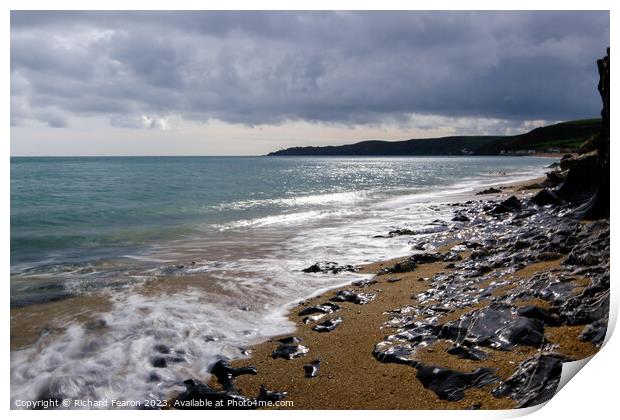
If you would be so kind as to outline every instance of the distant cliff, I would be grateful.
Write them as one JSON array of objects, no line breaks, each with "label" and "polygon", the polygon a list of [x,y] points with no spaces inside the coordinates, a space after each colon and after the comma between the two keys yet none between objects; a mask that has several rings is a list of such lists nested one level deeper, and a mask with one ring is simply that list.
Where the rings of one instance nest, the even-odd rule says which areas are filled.
[{"label": "distant cliff", "polygon": [[348,145],[316,147],[295,147],[272,152],[268,156],[420,156],[443,155],[479,155],[524,154],[542,152],[569,152],[577,150],[584,142],[594,135],[599,133],[601,128],[601,119],[571,121],[538,128],[527,133],[514,136],[458,136],[397,141],[370,140]]}]

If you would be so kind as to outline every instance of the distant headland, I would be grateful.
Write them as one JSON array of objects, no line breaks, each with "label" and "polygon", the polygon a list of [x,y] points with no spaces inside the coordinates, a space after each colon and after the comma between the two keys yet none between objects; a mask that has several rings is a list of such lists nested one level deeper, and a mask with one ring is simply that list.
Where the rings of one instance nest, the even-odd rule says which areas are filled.
[{"label": "distant headland", "polygon": [[464,155],[530,155],[544,153],[570,153],[578,151],[582,146],[586,147],[593,143],[601,128],[601,118],[574,120],[537,128],[527,133],[511,136],[455,136],[436,138],[414,139],[399,141],[369,140],[347,145],[316,147],[310,146],[289,148],[269,153],[268,156],[426,156],[449,155],[453,156]]}]

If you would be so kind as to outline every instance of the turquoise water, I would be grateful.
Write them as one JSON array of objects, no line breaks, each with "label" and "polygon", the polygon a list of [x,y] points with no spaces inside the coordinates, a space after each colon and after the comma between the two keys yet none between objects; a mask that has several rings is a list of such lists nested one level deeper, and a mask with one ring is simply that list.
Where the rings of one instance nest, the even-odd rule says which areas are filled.
[{"label": "turquoise water", "polygon": [[[415,241],[452,229],[454,208],[446,203],[471,199],[480,188],[541,176],[551,160],[531,157],[296,158],[15,158],[11,159],[11,286],[12,320],[20,320],[26,305],[96,292],[96,300],[106,304],[103,310],[76,298],[66,307],[106,326],[97,329],[75,318],[58,315],[53,306],[31,307],[46,324],[34,343],[11,351],[11,399],[33,400],[49,394],[78,399],[121,399],[166,398],[183,389],[182,380],[203,377],[211,364],[222,357],[243,358],[245,347],[277,335],[294,333],[294,325],[287,319],[287,311],[296,301],[370,275],[343,272],[336,275],[303,273],[302,269],[318,261],[335,261],[341,264],[359,264],[412,254],[411,236],[385,238],[387,231],[401,227],[420,231]],[[155,370],[151,362],[162,344],[183,355],[181,361]],[[23,323],[32,324],[27,311]],[[12,329],[12,338],[24,332]]]},{"label": "turquoise water", "polygon": [[[154,249],[191,239],[208,242],[220,240],[224,231],[248,229],[266,223],[288,226],[291,221],[308,223],[345,209],[353,203],[358,205],[404,194],[434,191],[469,180],[486,181],[503,172],[512,177],[539,169],[546,163],[545,159],[521,157],[341,158],[194,157],[99,157],[93,158],[11,158],[11,272],[14,279],[13,302],[22,304],[68,293],[62,281],[80,275],[92,285],[94,280],[116,282],[119,272],[136,274],[170,259],[159,250],[154,262],[148,259]],[[33,298],[30,280],[37,280],[38,291]]]}]

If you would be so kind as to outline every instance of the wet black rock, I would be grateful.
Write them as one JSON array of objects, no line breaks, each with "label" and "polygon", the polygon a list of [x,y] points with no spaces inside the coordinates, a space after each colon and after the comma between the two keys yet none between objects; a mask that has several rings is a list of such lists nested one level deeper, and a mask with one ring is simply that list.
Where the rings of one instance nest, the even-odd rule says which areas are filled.
[{"label": "wet black rock", "polygon": [[414,235],[417,233],[416,232],[409,229],[397,229],[389,232],[388,233],[387,237],[391,237],[407,235]]},{"label": "wet black rock", "polygon": [[237,376],[249,374],[250,375],[256,375],[257,371],[256,367],[250,366],[238,368],[234,368],[229,365],[227,361],[223,360],[219,360],[211,367],[210,373],[214,375],[223,388],[228,391],[236,391],[234,384],[234,380]]},{"label": "wet black rock", "polygon": [[496,331],[497,338],[491,342],[491,346],[503,350],[508,350],[518,345],[538,347],[542,345],[544,341],[544,324],[540,321],[536,319],[518,317],[510,322],[505,326]]},{"label": "wet black rock", "polygon": [[606,335],[608,323],[608,317],[595,321],[584,328],[579,337],[583,341],[590,341],[593,345],[597,346],[601,346],[603,343]]},{"label": "wet black rock", "polygon": [[340,306],[331,302],[327,302],[322,304],[306,308],[299,312],[298,315],[301,316],[317,314],[328,314],[338,310],[340,310]]},{"label": "wet black rock", "polygon": [[255,408],[253,399],[245,397],[236,393],[224,391],[216,391],[212,389],[207,385],[194,379],[183,381],[187,389],[178,395],[173,402],[173,407],[177,409],[226,409]]},{"label": "wet black rock", "polygon": [[335,262],[326,262],[318,263],[318,262],[302,270],[303,272],[308,273],[328,273],[337,274],[341,272],[355,272],[356,268],[351,265],[339,265]]},{"label": "wet black rock", "polygon": [[543,189],[533,196],[529,201],[539,206],[543,206],[548,205],[558,206],[566,204],[564,200],[560,198],[552,191],[547,189]]},{"label": "wet black rock", "polygon": [[262,383],[260,386],[259,393],[256,399],[258,401],[273,402],[277,402],[283,400],[289,393],[282,391],[269,391]]},{"label": "wet black rock", "polygon": [[522,209],[522,204],[516,196],[512,196],[497,205],[489,212],[492,214],[497,214],[510,213],[518,211]]},{"label": "wet black rock", "polygon": [[468,217],[462,214],[457,214],[451,219],[452,221],[463,222],[469,222],[471,219]]},{"label": "wet black rock", "polygon": [[571,252],[564,262],[564,264],[568,265],[585,266],[593,266],[599,264],[601,260],[597,256],[590,252],[581,253],[577,251],[577,252],[573,251],[575,252]]},{"label": "wet black rock", "polygon": [[330,319],[323,322],[314,326],[312,329],[315,331],[320,332],[330,332],[332,331],[339,325],[343,322],[343,320],[340,316],[336,318]]},{"label": "wet black rock", "polygon": [[494,194],[501,193],[501,189],[492,187],[489,188],[478,192],[477,191],[476,195],[481,195]]},{"label": "wet black rock", "polygon": [[551,326],[556,326],[560,324],[560,321],[558,317],[547,310],[543,308],[537,306],[531,305],[520,307],[517,310],[517,315],[528,318],[536,319],[542,322],[546,325]]},{"label": "wet black rock", "polygon": [[413,367],[417,367],[420,363],[413,358],[415,354],[415,346],[408,344],[395,344],[390,341],[384,341],[376,344],[373,350],[373,355],[379,362],[386,363],[392,363],[405,365]]},{"label": "wet black rock", "polygon": [[294,344],[298,343],[302,341],[302,339],[296,336],[287,336],[289,337],[284,337],[277,340],[279,342],[282,344],[288,345],[290,344]]},{"label": "wet black rock", "polygon": [[562,370],[562,363],[569,360],[566,356],[554,353],[540,353],[520,363],[517,369],[510,378],[504,382],[492,392],[494,396],[501,397],[508,396],[517,401],[519,408],[528,407],[540,404],[547,401],[552,398],[558,386]]},{"label": "wet black rock", "polygon": [[305,356],[309,352],[308,348],[302,345],[281,345],[272,353],[272,357],[275,359],[279,357],[285,359],[290,360],[294,358]]},{"label": "wet black rock", "polygon": [[312,378],[318,376],[318,375],[320,368],[320,360],[317,359],[307,364],[304,364],[303,367],[306,379],[307,378]]},{"label": "wet black rock", "polygon": [[335,296],[329,299],[336,302],[351,302],[357,304],[363,305],[369,303],[374,300],[376,295],[371,293],[357,293],[351,290],[343,290],[337,292]]},{"label": "wet black rock", "polygon": [[361,280],[353,282],[352,285],[356,286],[357,287],[364,288],[368,287],[377,283],[377,280],[373,279],[364,279],[366,280]]},{"label": "wet black rock", "polygon": [[168,366],[167,359],[164,357],[160,357],[158,356],[151,359],[151,365],[156,368],[164,368]]},{"label": "wet black rock", "polygon": [[308,324],[314,322],[316,322],[326,316],[326,314],[317,314],[313,315],[307,316],[302,319],[302,321],[304,324]]},{"label": "wet black rock", "polygon": [[162,344],[158,344],[153,347],[155,351],[156,351],[163,354],[168,354],[171,352],[171,348],[168,346]]},{"label": "wet black rock", "polygon": [[207,385],[194,379],[190,379],[183,382],[187,388],[177,396],[172,403],[172,407],[178,409],[249,409],[254,409],[258,407],[258,402],[263,401],[279,401],[286,397],[287,392],[269,391],[262,384],[257,398],[251,398],[241,395],[234,390],[224,391],[218,391],[214,390]]},{"label": "wet black rock", "polygon": [[436,393],[439,398],[443,400],[454,401],[461,400],[464,396],[464,391],[469,388],[474,387],[480,388],[484,386],[498,381],[498,378],[494,375],[492,370],[485,368],[480,368],[470,373],[465,373],[434,366],[423,366],[418,368],[417,378],[425,388],[430,389]]},{"label": "wet black rock", "polygon": [[509,350],[517,345],[534,346],[540,346],[544,339],[544,324],[538,320],[514,315],[511,306],[493,302],[487,307],[464,314],[457,320],[449,322],[443,325],[439,337],[452,340],[458,345],[465,342],[502,350]]},{"label": "wet black rock", "polygon": [[377,274],[394,274],[410,272],[415,270],[417,266],[415,263],[410,260],[406,260],[395,264],[391,267],[387,267],[380,270]]}]

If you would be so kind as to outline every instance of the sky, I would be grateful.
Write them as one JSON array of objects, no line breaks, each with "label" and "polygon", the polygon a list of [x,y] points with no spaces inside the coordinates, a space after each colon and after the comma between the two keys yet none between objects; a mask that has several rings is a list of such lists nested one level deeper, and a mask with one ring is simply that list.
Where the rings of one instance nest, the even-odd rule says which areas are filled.
[{"label": "sky", "polygon": [[601,106],[596,87],[598,80],[596,59],[603,56],[609,43],[609,12],[450,12],[446,11],[338,12],[120,12],[12,11],[11,16],[11,156],[126,155],[259,155],[290,146],[346,144],[369,139],[397,140],[455,135],[516,134],[559,121],[599,116]]}]

